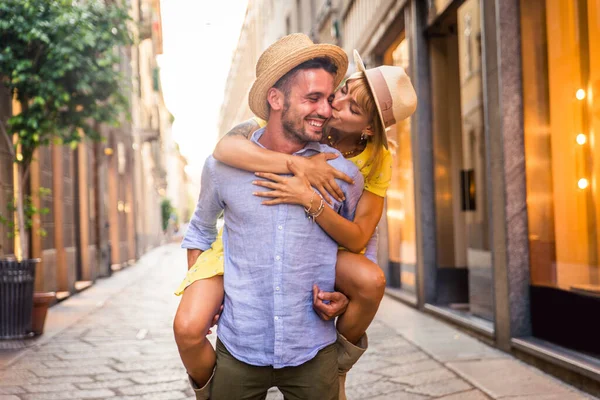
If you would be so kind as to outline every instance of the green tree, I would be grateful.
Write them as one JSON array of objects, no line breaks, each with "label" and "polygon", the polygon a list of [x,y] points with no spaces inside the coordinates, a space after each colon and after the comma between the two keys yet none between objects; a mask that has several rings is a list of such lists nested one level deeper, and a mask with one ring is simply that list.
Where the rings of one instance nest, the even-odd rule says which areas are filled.
[{"label": "green tree", "polygon": [[163,232],[166,232],[168,228],[170,219],[172,214],[174,210],[170,201],[168,198],[164,198],[161,202],[161,214],[162,226]]},{"label": "green tree", "polygon": [[127,26],[130,20],[127,11],[120,1],[26,0],[1,0],[0,8],[0,81],[20,103],[22,110],[18,115],[11,117],[5,125],[0,122],[0,136],[4,137],[19,171],[14,202],[16,206],[21,255],[24,259],[30,257],[25,231],[26,225],[24,189],[33,155],[38,147],[56,143],[75,146],[85,137],[94,140],[102,140],[97,128],[101,124],[118,125],[128,105],[127,97],[121,88],[127,87],[119,70],[119,51],[132,43]]}]

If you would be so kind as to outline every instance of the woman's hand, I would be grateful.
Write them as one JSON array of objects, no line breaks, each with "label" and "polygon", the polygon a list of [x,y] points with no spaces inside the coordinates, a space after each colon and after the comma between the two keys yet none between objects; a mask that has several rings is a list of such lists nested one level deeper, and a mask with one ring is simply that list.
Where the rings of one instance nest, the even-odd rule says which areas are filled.
[{"label": "woman's hand", "polygon": [[336,178],[344,181],[350,184],[354,183],[352,179],[342,172],[329,165],[327,161],[337,158],[339,154],[331,153],[322,153],[309,157],[302,157],[298,163],[299,170],[301,170],[308,180],[311,185],[316,188],[327,202],[331,204],[330,196],[341,202],[346,199],[344,194],[335,180]]},{"label": "woman's hand", "polygon": [[303,172],[292,162],[288,161],[287,165],[289,169],[294,175],[293,177],[283,177],[278,174],[257,172],[256,175],[267,180],[261,180],[253,181],[254,185],[272,189],[271,191],[253,192],[254,196],[272,198],[272,200],[266,200],[261,203],[265,205],[288,204],[296,204],[301,205],[305,208],[314,208],[314,203],[315,193]]}]

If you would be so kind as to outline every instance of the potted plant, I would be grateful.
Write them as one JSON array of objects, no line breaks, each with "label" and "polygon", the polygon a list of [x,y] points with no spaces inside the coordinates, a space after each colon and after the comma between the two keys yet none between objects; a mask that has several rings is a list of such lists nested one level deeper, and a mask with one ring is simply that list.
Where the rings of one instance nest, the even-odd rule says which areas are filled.
[{"label": "potted plant", "polygon": [[[118,2],[74,2],[70,0],[2,0],[0,4],[0,84],[5,85],[13,99],[20,105],[20,112],[12,115],[6,123],[0,120],[0,138],[17,167],[14,186],[14,219],[11,212],[3,220],[14,224],[12,234],[18,234],[14,257],[5,257],[0,266],[0,292],[6,293],[10,290],[17,290],[31,291],[37,260],[30,258],[27,209],[33,203],[28,200],[28,176],[31,163],[38,148],[53,143],[74,146],[83,139],[103,140],[97,129],[101,124],[118,125],[127,108],[127,99],[121,91],[123,86],[122,76],[117,67],[120,61],[118,49],[132,44],[127,27],[129,20],[127,9]],[[0,316],[0,336],[18,337],[26,333],[14,329],[7,336],[1,333],[4,328],[18,319],[21,326],[29,325],[26,329],[31,330],[31,315],[33,294],[29,297],[22,292],[21,298],[29,298],[21,301],[11,301]],[[27,308],[30,315],[21,315]],[[46,299],[52,296],[40,296]]]}]

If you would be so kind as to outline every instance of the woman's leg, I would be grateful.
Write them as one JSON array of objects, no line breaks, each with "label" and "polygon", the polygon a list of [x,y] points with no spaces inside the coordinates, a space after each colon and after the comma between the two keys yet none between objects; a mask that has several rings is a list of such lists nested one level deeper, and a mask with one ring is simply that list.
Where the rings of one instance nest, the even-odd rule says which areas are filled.
[{"label": "woman's leg", "polygon": [[175,339],[179,350],[180,356],[187,371],[198,387],[203,387],[212,375],[215,363],[215,351],[206,336],[214,317],[218,313],[223,300],[224,293],[223,284],[223,276],[218,275],[210,278],[197,280],[185,289],[174,320],[174,327]]},{"label": "woman's leg", "polygon": [[380,267],[362,255],[340,250],[337,257],[336,274],[336,289],[344,294],[350,299],[346,312],[338,318],[337,329],[350,343],[356,344],[363,335],[374,318],[384,294],[386,279]]}]

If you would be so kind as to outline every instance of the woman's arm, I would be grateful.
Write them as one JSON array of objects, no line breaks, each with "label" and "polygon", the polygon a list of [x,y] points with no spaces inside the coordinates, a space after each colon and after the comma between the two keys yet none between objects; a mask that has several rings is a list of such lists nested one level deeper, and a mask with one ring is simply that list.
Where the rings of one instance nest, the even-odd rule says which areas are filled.
[{"label": "woman's arm", "polygon": [[365,190],[362,195],[357,205],[354,221],[350,221],[340,215],[327,205],[321,215],[317,217],[315,221],[339,244],[354,253],[360,253],[366,246],[375,231],[382,214],[385,199]]},{"label": "woman's arm", "polygon": [[283,174],[290,172],[287,167],[287,162],[292,160],[294,156],[265,149],[255,145],[249,139],[252,133],[260,128],[258,124],[254,119],[250,119],[232,128],[218,143],[213,153],[214,158],[223,163],[233,167],[249,171],[270,171],[274,173]]},{"label": "woman's arm", "polygon": [[278,174],[287,174],[291,172],[287,163],[294,161],[300,170],[304,172],[313,186],[319,191],[326,201],[331,202],[328,194],[334,197],[339,201],[343,201],[343,193],[334,179],[340,179],[349,183],[354,183],[348,176],[329,165],[327,161],[335,158],[339,155],[332,153],[321,153],[311,157],[300,157],[268,150],[255,145],[248,139],[255,130],[259,129],[259,125],[253,118],[233,127],[218,143],[213,153],[213,157],[224,164],[247,171],[267,171]]},{"label": "woman's arm", "polygon": [[[354,221],[350,221],[338,214],[330,207],[326,205],[322,213],[316,218],[316,222],[340,245],[355,253],[361,252],[366,246],[374,232],[382,214],[384,202],[384,198],[364,190],[362,196],[357,205]],[[313,196],[313,190],[303,173],[292,164],[288,167],[294,172],[295,176],[288,178],[268,173],[258,173],[256,175],[273,181],[255,181],[255,185],[274,189],[270,191],[253,193],[260,197],[272,198],[272,200],[267,200],[262,204],[271,205],[284,203],[301,205],[306,209],[310,208],[314,211],[319,205],[320,198]]]}]

